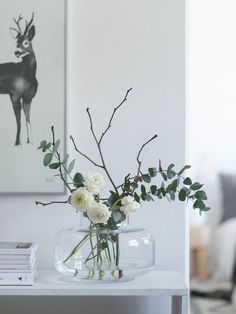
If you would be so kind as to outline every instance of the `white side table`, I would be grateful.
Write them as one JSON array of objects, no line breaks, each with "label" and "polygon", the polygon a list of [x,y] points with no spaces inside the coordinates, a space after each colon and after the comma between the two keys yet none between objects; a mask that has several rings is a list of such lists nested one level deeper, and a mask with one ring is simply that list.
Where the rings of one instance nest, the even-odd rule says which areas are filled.
[{"label": "white side table", "polygon": [[182,278],[175,272],[153,270],[153,271],[145,275],[138,277],[131,281],[124,282],[104,283],[79,283],[68,281],[68,279],[60,277],[60,274],[55,271],[39,271],[37,279],[34,286],[0,286],[0,296],[82,296],[159,296],[170,296],[172,301],[171,314],[188,314],[188,290]]}]

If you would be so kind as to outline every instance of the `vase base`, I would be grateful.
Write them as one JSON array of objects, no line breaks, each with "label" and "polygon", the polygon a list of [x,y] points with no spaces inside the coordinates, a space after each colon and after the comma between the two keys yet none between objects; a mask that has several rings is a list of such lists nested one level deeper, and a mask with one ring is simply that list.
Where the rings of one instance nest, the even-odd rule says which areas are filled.
[{"label": "vase base", "polygon": [[85,270],[75,271],[67,274],[63,273],[64,277],[67,281],[72,281],[80,283],[101,283],[122,282],[131,281],[135,279],[135,277],[143,275],[151,271],[152,267],[148,269],[130,270],[121,271],[123,270]]}]

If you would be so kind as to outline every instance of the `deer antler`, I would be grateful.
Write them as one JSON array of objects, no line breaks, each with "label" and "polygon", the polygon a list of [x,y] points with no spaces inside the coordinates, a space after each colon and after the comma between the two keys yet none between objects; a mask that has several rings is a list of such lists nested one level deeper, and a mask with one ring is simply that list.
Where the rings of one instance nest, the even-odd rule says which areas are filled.
[{"label": "deer antler", "polygon": [[24,33],[24,35],[26,35],[29,29],[33,22],[34,16],[34,11],[32,14],[31,21],[30,19],[29,24],[26,20],[26,25]]},{"label": "deer antler", "polygon": [[20,26],[20,22],[23,18],[21,14],[20,14],[18,19],[17,21],[14,17],[13,19],[18,28],[18,29],[19,30],[15,29],[18,33],[19,34],[23,33],[22,32],[22,30]]}]

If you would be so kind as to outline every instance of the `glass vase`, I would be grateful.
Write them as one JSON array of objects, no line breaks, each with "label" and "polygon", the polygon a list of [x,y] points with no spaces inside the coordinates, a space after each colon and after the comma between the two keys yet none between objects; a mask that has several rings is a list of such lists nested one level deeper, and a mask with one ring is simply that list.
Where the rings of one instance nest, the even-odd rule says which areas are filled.
[{"label": "glass vase", "polygon": [[130,228],[127,224],[123,224],[119,228],[112,230],[101,230],[81,227],[78,229],[64,229],[58,232],[55,239],[54,257],[55,267],[57,271],[66,276],[70,276],[79,281],[84,280],[112,281],[129,280],[137,276],[145,273],[151,270],[155,263],[155,241],[150,232],[142,228]]}]

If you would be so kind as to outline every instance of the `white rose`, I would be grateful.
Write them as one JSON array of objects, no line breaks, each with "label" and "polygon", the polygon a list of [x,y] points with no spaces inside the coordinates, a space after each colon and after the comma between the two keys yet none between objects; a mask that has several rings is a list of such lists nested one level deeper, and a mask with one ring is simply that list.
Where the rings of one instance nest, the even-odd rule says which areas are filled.
[{"label": "white rose", "polygon": [[104,204],[100,202],[98,203],[94,201],[91,207],[88,211],[87,214],[92,223],[96,224],[97,223],[106,223],[108,220],[110,216],[110,212],[107,206]]},{"label": "white rose", "polygon": [[120,210],[124,212],[127,216],[128,215],[135,212],[136,211],[140,208],[140,204],[134,200],[135,199],[131,196],[126,196],[122,198],[121,202],[123,206],[120,207]]},{"label": "white rose", "polygon": [[98,173],[93,173],[95,174],[89,174],[85,177],[84,186],[90,191],[95,194],[99,192],[102,187],[103,187],[105,182],[103,176]]},{"label": "white rose", "polygon": [[85,187],[81,187],[73,191],[73,192],[71,196],[71,203],[74,208],[81,211],[82,212],[87,212],[88,210],[92,205],[94,200],[93,195],[92,193],[88,191]]},{"label": "white rose", "polygon": [[123,197],[121,201],[122,205],[129,205],[127,204],[131,203],[135,201],[133,197],[129,195],[130,196],[127,196]]}]

